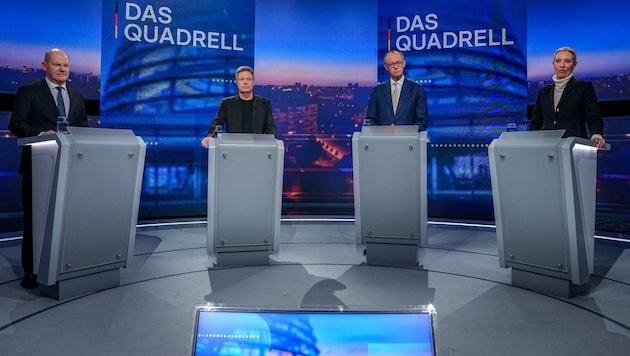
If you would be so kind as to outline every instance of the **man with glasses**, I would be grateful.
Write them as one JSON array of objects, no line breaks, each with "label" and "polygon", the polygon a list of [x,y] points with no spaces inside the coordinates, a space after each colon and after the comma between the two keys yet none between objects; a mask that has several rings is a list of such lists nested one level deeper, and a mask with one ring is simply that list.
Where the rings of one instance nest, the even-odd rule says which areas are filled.
[{"label": "man with glasses", "polygon": [[402,52],[395,50],[390,50],[384,57],[385,62],[384,66],[390,75],[390,80],[380,84],[373,88],[368,104],[367,115],[367,119],[372,121],[376,125],[418,125],[418,130],[423,131],[427,129],[428,125],[428,108],[426,95],[423,86],[413,81],[406,79],[403,73],[406,63]]}]

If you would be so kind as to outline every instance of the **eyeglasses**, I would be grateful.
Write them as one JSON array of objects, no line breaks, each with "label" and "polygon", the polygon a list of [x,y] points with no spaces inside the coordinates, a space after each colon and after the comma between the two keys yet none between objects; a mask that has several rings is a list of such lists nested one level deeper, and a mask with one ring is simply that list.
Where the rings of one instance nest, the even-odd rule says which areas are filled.
[{"label": "eyeglasses", "polygon": [[387,68],[391,68],[395,66],[402,66],[404,63],[404,61],[397,61],[395,62],[387,63],[385,64]]}]

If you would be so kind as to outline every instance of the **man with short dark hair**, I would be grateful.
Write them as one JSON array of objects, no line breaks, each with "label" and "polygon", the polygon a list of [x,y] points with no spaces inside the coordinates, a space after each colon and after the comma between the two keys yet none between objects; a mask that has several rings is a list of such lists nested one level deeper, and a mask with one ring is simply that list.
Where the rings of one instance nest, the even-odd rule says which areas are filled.
[{"label": "man with short dark hair", "polygon": [[267,99],[253,93],[254,83],[254,73],[251,67],[246,66],[242,66],[237,68],[235,76],[238,93],[237,95],[224,98],[221,102],[217,113],[212,123],[208,132],[208,136],[203,138],[201,142],[204,147],[208,147],[208,141],[214,133],[215,127],[225,127],[226,133],[243,133],[272,134],[277,137],[277,129],[272,115],[271,102]]}]

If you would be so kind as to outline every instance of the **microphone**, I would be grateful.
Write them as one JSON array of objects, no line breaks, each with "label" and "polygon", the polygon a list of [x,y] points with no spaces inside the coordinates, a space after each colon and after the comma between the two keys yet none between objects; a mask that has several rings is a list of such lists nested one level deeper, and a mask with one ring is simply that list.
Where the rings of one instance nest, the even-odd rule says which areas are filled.
[{"label": "microphone", "polygon": [[223,131],[223,129],[222,125],[215,125],[213,128],[211,137],[216,138],[218,134],[219,133]]}]

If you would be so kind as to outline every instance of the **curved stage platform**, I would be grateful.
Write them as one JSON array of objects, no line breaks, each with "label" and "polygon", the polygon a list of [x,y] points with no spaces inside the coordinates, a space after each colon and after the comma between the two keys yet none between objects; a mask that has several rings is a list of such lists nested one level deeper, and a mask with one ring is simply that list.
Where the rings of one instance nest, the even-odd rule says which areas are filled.
[{"label": "curved stage platform", "polygon": [[37,290],[24,290],[20,286],[19,240],[0,240],[0,355],[190,355],[194,305],[206,302],[258,307],[282,307],[343,305],[371,308],[433,304],[437,312],[437,347],[440,355],[621,355],[630,351],[630,250],[626,244],[597,238],[595,248],[595,268],[590,291],[570,299],[563,299],[511,286],[511,270],[499,267],[496,235],[492,226],[429,222],[429,247],[420,249],[420,265],[411,269],[365,265],[364,246],[355,244],[354,219],[286,219],[282,220],[280,249],[270,255],[270,265],[241,267],[214,267],[214,256],[206,254],[206,221],[192,221],[163,224],[146,224],[138,226],[134,256],[128,268],[120,270],[121,286],[71,299],[60,301],[41,296]]}]

